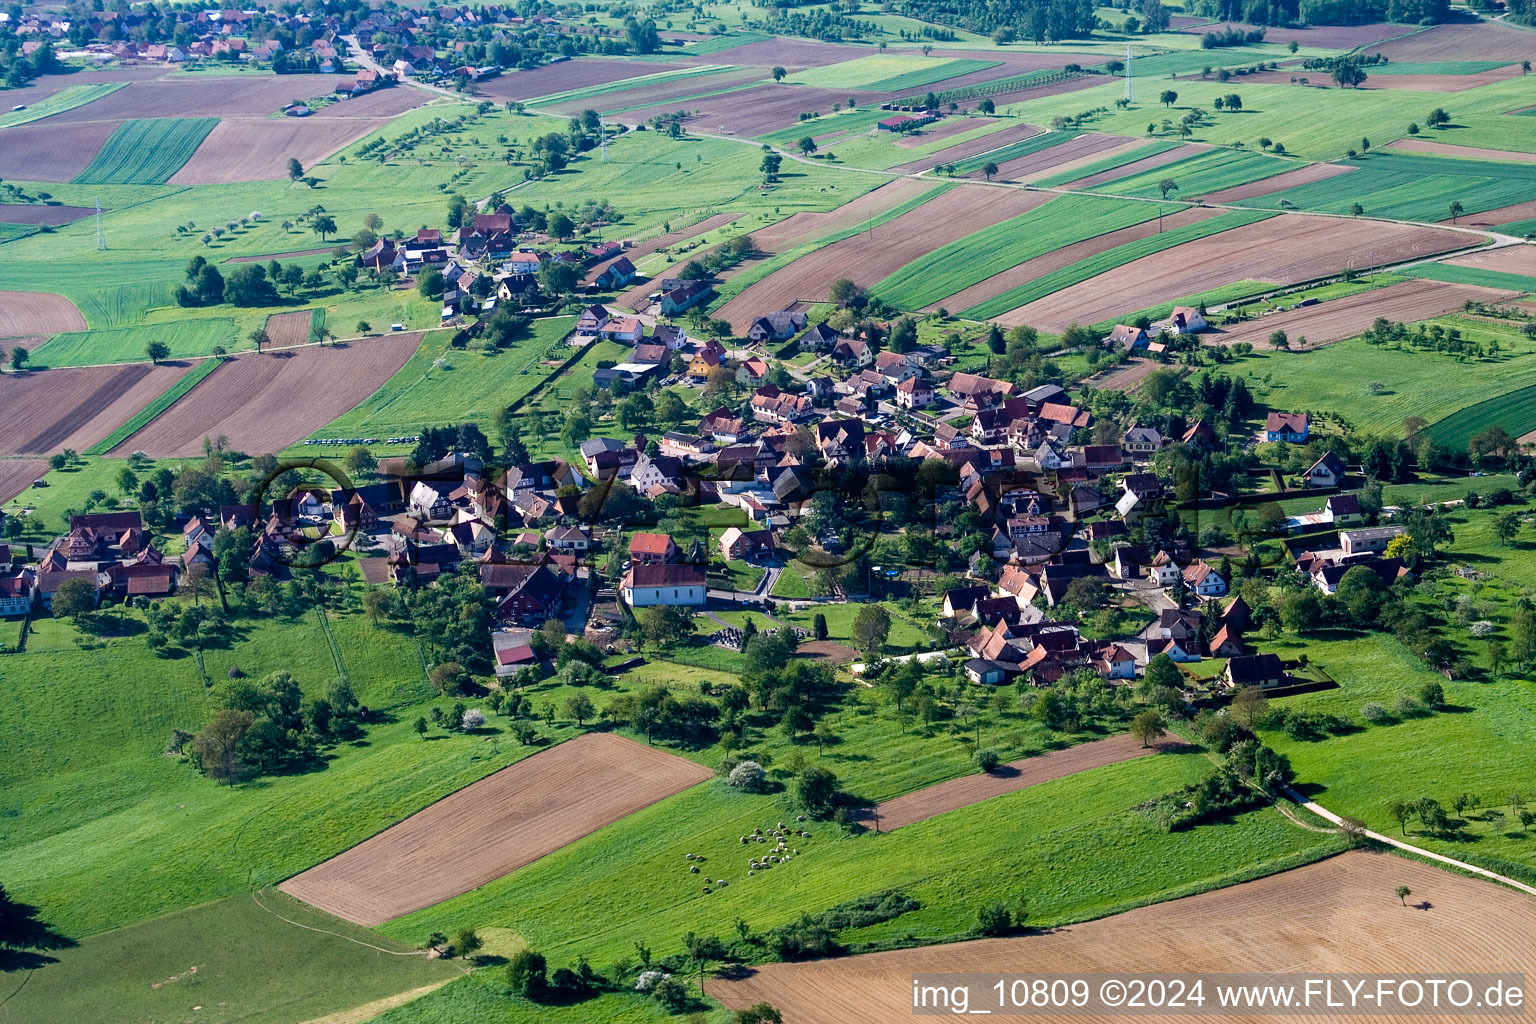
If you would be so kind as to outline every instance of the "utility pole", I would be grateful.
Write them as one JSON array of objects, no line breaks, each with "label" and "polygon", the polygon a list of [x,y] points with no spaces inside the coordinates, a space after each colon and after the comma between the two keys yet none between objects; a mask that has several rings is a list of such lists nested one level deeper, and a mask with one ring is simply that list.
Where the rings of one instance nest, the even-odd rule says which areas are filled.
[{"label": "utility pole", "polygon": [[103,211],[101,206],[99,197],[97,197],[95,202],[96,208],[97,234],[98,234],[97,243],[98,252],[107,249],[105,238],[102,216]]},{"label": "utility pole", "polygon": [[1134,101],[1134,92],[1132,66],[1133,57],[1131,44],[1128,41],[1125,65],[1125,98],[1128,104]]}]

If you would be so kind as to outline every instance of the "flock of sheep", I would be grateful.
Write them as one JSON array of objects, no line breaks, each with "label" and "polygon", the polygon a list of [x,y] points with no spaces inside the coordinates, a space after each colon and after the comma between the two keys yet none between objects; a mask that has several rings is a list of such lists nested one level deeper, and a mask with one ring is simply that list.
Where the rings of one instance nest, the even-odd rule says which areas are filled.
[{"label": "flock of sheep", "polygon": [[[774,826],[770,826],[765,833],[761,827],[755,828],[751,834],[740,836],[740,844],[776,842],[771,851],[760,857],[750,857],[747,864],[747,875],[752,876],[759,870],[766,870],[776,864],[786,863],[801,853],[799,848],[790,846],[792,839],[811,839],[811,832],[798,827],[792,828],[780,821]],[[688,871],[692,874],[699,874],[705,858],[702,854],[686,853],[685,860],[689,862]],[[707,895],[715,888],[724,888],[729,884],[725,878],[713,879],[706,877],[701,891]],[[805,815],[795,818],[797,825],[806,821]]]}]

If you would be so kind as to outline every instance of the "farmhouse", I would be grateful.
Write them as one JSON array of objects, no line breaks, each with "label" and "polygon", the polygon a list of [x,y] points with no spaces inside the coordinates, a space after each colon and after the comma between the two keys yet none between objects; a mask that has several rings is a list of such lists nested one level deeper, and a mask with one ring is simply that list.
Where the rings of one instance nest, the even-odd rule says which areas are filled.
[{"label": "farmhouse", "polygon": [[935,394],[931,384],[919,377],[911,377],[898,384],[895,393],[895,403],[898,407],[909,410],[923,409],[935,402]]},{"label": "farmhouse", "polygon": [[1266,416],[1265,433],[1265,440],[1271,442],[1303,443],[1307,440],[1309,432],[1309,415],[1305,413],[1272,412]]},{"label": "farmhouse", "polygon": [[706,602],[706,575],[703,566],[682,564],[661,564],[657,565],[635,565],[621,578],[620,589],[622,599],[632,608],[660,605],[679,606],[700,606]]},{"label": "farmhouse", "polygon": [[747,332],[747,337],[754,342],[778,342],[787,340],[806,327],[807,319],[803,312],[786,310],[769,313],[753,321]]},{"label": "farmhouse", "polygon": [[1196,308],[1184,306],[1175,306],[1167,323],[1168,332],[1175,335],[1196,333],[1206,330],[1209,326],[1203,314]]},{"label": "farmhouse", "polygon": [[678,557],[678,549],[670,536],[666,534],[640,532],[632,537],[629,547],[630,560],[635,564],[660,564],[673,561]]},{"label": "farmhouse", "polygon": [[750,531],[745,531],[733,526],[724,531],[718,541],[724,560],[748,560],[763,557],[771,557],[776,549],[772,530],[765,529]]}]

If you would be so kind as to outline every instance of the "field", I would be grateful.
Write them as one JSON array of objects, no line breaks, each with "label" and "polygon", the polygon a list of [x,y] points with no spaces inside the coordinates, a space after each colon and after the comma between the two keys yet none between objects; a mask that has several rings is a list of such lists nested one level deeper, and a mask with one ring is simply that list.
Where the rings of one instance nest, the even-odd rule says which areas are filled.
[{"label": "field", "polygon": [[926,87],[942,81],[999,66],[1000,61],[950,59],[903,54],[881,54],[798,72],[787,79],[788,83],[809,87],[903,93]]},{"label": "field", "polygon": [[[1103,154],[1122,158],[1142,145],[1141,141],[1115,136],[1087,133],[1046,148],[1043,151],[1005,160],[999,163],[994,179],[1005,181],[1027,181],[1036,174],[1055,175],[1071,172],[1080,167],[1090,166],[1102,158]],[[971,173],[971,177],[984,177],[984,170],[978,169]],[[973,159],[966,166],[975,165]]]},{"label": "field", "polygon": [[[1089,258],[1126,244],[1158,234],[1161,230],[1174,230],[1186,224],[1197,223],[1221,215],[1219,210],[1189,207],[1176,210],[1163,218],[1161,225],[1155,216],[1132,225],[1063,244],[931,303],[926,308],[972,309],[984,306],[997,297],[1027,286],[1032,282]],[[1148,207],[1140,213],[1156,212],[1149,204],[1134,204]],[[1112,201],[1098,200],[1101,205]],[[1052,209],[1049,203],[1044,209]]]},{"label": "field", "polygon": [[[1220,967],[1220,971],[1270,973],[1280,965],[1302,965],[1320,974],[1449,971],[1520,971],[1536,957],[1536,902],[1485,881],[1459,876],[1391,854],[1355,852],[1270,877],[1088,923],[1018,938],[985,940],[802,964],[773,964],[756,969],[742,980],[711,980],[706,989],[733,1009],[766,1000],[798,1024],[851,1024],[872,1019],[893,1019],[912,1012],[912,974],[927,972],[1021,973],[1054,974],[1107,973],[1184,973]],[[1410,905],[1393,904],[1395,887],[1406,883],[1412,892]],[[1164,1012],[1158,1019],[1183,1022],[1201,1020],[1201,1015]],[[994,1013],[990,1019],[1028,1021],[1037,1017]],[[1292,1019],[1326,1020],[1326,1013]]]},{"label": "field", "polygon": [[1447,144],[1416,137],[1396,140],[1386,148],[1398,151],[1424,153],[1441,156],[1469,159],[1504,160],[1519,162],[1536,162],[1536,154]]},{"label": "field", "polygon": [[1366,52],[1386,54],[1393,63],[1423,61],[1452,61],[1474,57],[1485,60],[1519,61],[1530,57],[1532,50],[1529,32],[1517,28],[1486,22],[1464,24],[1446,24],[1367,47]]},{"label": "field", "polygon": [[388,122],[381,118],[310,118],[255,119],[228,119],[218,122],[184,164],[167,180],[170,185],[199,185],[268,180],[288,180],[287,160],[296,157],[305,169],[363,137],[385,126]]},{"label": "field", "polygon": [[889,831],[1057,778],[1154,753],[1155,749],[1140,746],[1128,733],[1006,763],[993,772],[968,775],[909,793],[877,804],[872,815],[866,812],[859,819],[867,824],[877,823],[880,831]]},{"label": "field", "polygon": [[1428,435],[1437,442],[1453,450],[1463,450],[1470,439],[1494,424],[1501,425],[1514,436],[1523,437],[1536,429],[1536,384],[1462,408],[1431,424]]},{"label": "field", "polygon": [[[1344,418],[1356,431],[1402,437],[1404,419],[1419,415],[1433,424],[1461,408],[1536,384],[1536,345],[1509,329],[1498,330],[1467,320],[1447,319],[1440,323],[1461,329],[1466,336],[1481,343],[1496,339],[1501,349],[1499,357],[1459,362],[1445,354],[1372,345],[1355,337],[1303,353],[1259,352],[1233,363],[1233,371],[1244,375],[1257,398],[1269,408],[1280,410],[1307,409]],[[1304,313],[1346,303],[1370,320],[1377,314],[1396,318],[1401,288],[1418,289],[1420,282],[1374,290],[1294,312]],[[1267,332],[1295,313],[1265,316],[1256,322]],[[1367,385],[1373,381],[1382,386],[1379,394]],[[1363,308],[1357,300],[1371,300]]]},{"label": "field", "polygon": [[450,348],[450,332],[432,333],[389,381],[339,418],[314,431],[317,436],[385,436],[411,434],[442,419],[442,410],[452,404],[457,421],[478,423],[489,432],[495,413],[544,379],[550,369],[539,365],[552,350],[556,359],[566,359],[573,350],[558,346],[574,326],[574,319],[562,317],[534,321],[531,336],[514,343],[510,349],[492,356]]},{"label": "field", "polygon": [[[801,113],[830,112],[833,103],[845,103],[849,97],[848,91],[805,87],[789,87],[771,83],[696,98],[687,105],[693,113],[688,122],[704,132],[754,137],[795,124]],[[624,121],[641,121],[674,113],[678,105],[662,103],[627,112]]]},{"label": "field", "polygon": [[167,182],[192,155],[218,122],[211,118],[175,118],[171,119],[137,119],[124,122],[116,129],[92,162],[72,180],[77,184],[162,184]]},{"label": "field", "polygon": [[621,818],[713,776],[710,770],[695,763],[612,734],[592,733],[568,741],[472,784],[344,853],[282,883],[280,890],[346,920],[372,926],[449,899],[507,874]]},{"label": "field", "polygon": [[942,163],[959,163],[973,157],[1016,144],[1042,134],[1042,130],[1033,125],[1021,123],[1001,128],[974,138],[929,152],[927,156],[897,165],[894,170],[906,173],[928,170]]},{"label": "field", "polygon": [[1375,223],[1367,233],[1345,220],[1282,216],[1220,233],[1137,260],[1007,312],[997,319],[1007,324],[1030,324],[1049,331],[1058,331],[1071,323],[1098,323],[1177,295],[1191,294],[1213,283],[1212,269],[1240,266],[1246,278],[1284,283],[1313,279],[1350,268],[1358,269],[1411,259],[1464,246],[1469,238],[1433,228]]},{"label": "field", "polygon": [[99,82],[88,85],[70,85],[35,100],[25,95],[26,90],[6,90],[6,98],[13,106],[20,102],[26,102],[25,110],[7,110],[0,114],[0,129],[15,127],[53,116],[100,99],[126,86],[126,82]]},{"label": "field", "polygon": [[535,97],[549,97],[584,88],[656,74],[655,64],[617,59],[578,59],[570,61],[507,73],[478,85],[479,92],[498,100],[529,100]]},{"label": "field", "polygon": [[370,396],[410,358],[421,338],[420,333],[407,333],[345,344],[257,354],[248,352],[231,358],[169,409],[118,446],[119,454],[141,449],[153,455],[196,455],[202,451],[202,438],[224,435],[236,449],[255,453],[280,451]]},{"label": "field", "polygon": [[1236,203],[1328,179],[1347,173],[1355,169],[1351,166],[1318,162],[1249,183],[1206,193],[1202,198],[1209,203]]},{"label": "field", "polygon": [[87,450],[192,369],[190,363],[152,365],[142,363],[111,367],[68,368],[29,373],[8,379],[5,385],[8,400],[30,411],[25,418],[11,417],[0,431],[0,454],[52,455],[63,449]]},{"label": "field", "polygon": [[278,314],[273,314],[268,317],[264,328],[268,336],[270,344],[278,347],[302,345],[309,342],[314,311],[309,309],[304,309]]},{"label": "field", "polygon": [[[1202,754],[1173,753],[1102,767],[1036,785],[886,833],[844,836],[823,823],[810,823],[793,862],[750,876],[741,836],[785,818],[778,798],[737,793],[716,782],[669,798],[473,892],[382,926],[385,933],[403,940],[435,929],[510,926],[554,962],[567,962],[579,953],[600,964],[631,953],[637,939],[656,949],[674,948],[685,931],[725,933],[739,916],[761,931],[867,892],[899,887],[923,906],[882,925],[848,931],[844,941],[889,941],[908,935],[933,939],[961,934],[971,928],[979,902],[1028,895],[1030,922],[1049,927],[1240,880],[1315,858],[1338,847],[1335,837],[1299,829],[1268,808],[1224,823],[1170,836],[1129,808],[1200,777],[1209,767]],[[829,754],[825,763],[852,784],[905,770],[892,750],[868,765]],[[704,856],[704,874],[730,883],[705,894],[685,865],[686,852]]]},{"label": "field", "polygon": [[1359,203],[1370,216],[1433,221],[1445,218],[1450,202],[1460,202],[1468,213],[1476,213],[1528,200],[1536,178],[1536,164],[1454,158],[1416,153],[1377,151],[1357,160],[1358,169],[1344,181],[1330,180],[1268,194],[1259,205],[1277,208],[1283,200],[1298,209],[1347,214],[1352,204]]},{"label": "field", "polygon": [[228,318],[212,317],[204,319],[183,320],[161,325],[67,332],[55,335],[32,352],[31,365],[36,366],[59,367],[142,361],[147,359],[145,347],[151,341],[162,341],[169,349],[168,359],[177,360],[208,356],[217,345],[233,350],[237,346],[234,321]]},{"label": "field", "polygon": [[956,160],[946,154],[962,149],[962,144],[948,147],[937,155],[946,157],[945,162],[952,164],[957,173],[979,172],[987,162],[997,163],[1000,169],[1011,162],[1069,142],[1075,138],[1065,132],[1030,132],[1022,138],[1002,146],[1001,132],[982,137],[992,141],[993,145],[965,159]]},{"label": "field", "polygon": [[1138,174],[1185,159],[1201,151],[1198,145],[1175,143],[1168,139],[1147,143],[1139,143],[1136,147],[1122,153],[1117,152],[1097,162],[1036,179],[1034,183],[1040,187],[1057,187],[1067,190],[1091,190],[1104,183],[1132,174]]},{"label": "field", "polygon": [[1218,149],[1194,154],[1182,160],[1159,167],[1150,172],[1134,173],[1099,186],[1100,191],[1144,198],[1161,197],[1160,182],[1171,179],[1178,184],[1177,195],[1189,197],[1240,186],[1287,172],[1295,166],[1289,161],[1252,152]]},{"label": "field", "polygon": [[0,203],[0,224],[36,225],[41,224],[57,226],[74,222],[95,213],[94,208],[57,205],[48,205],[9,203]]},{"label": "field", "polygon": [[[1476,287],[1429,281],[1400,283],[1304,308],[1275,313],[1227,327],[1204,337],[1207,341],[1226,345],[1247,342],[1261,348],[1269,347],[1268,338],[1277,329],[1285,332],[1292,347],[1316,347],[1358,335],[1378,317],[1409,323],[1460,310],[1468,299],[1487,303],[1502,298],[1501,294]],[[1297,339],[1305,337],[1308,345],[1299,346]]]},{"label": "field", "polygon": [[717,314],[742,329],[754,318],[770,311],[786,308],[792,301],[823,301],[833,280],[851,274],[859,284],[873,284],[898,268],[997,219],[1015,216],[1052,198],[1047,194],[962,185],[950,190],[868,234],[861,234],[819,249],[742,292],[721,307]]},{"label": "field", "polygon": [[[728,66],[708,66],[680,68],[658,72],[653,69],[641,77],[621,80],[600,84],[588,84],[578,88],[534,98],[529,103],[539,107],[573,103],[586,103],[598,97],[622,92],[632,87],[639,88],[685,79],[690,80],[701,79],[731,70]],[[701,89],[707,90],[710,86],[704,85]]]},{"label": "field", "polygon": [[87,455],[104,455],[144,426],[197,385],[223,362],[222,358],[204,359],[195,364],[192,370],[180,378],[162,393],[106,436],[86,450]]},{"label": "field", "polygon": [[5,458],[0,460],[0,503],[7,502],[30,487],[34,481],[46,475],[49,467],[45,459]]},{"label": "field", "polygon": [[0,291],[0,334],[0,338],[32,336],[64,331],[84,330],[87,325],[78,308],[64,296],[48,292]]},{"label": "field", "polygon": [[431,960],[404,945],[322,915],[276,893],[242,894],[84,940],[78,948],[58,952],[59,963],[32,974],[6,1005],[7,1018],[17,1024],[60,1024],[67,1021],[182,1020],[198,1006],[194,1019],[212,1024],[287,1024],[351,1010],[377,1000],[438,985],[461,976],[459,969],[447,961]]},{"label": "field", "polygon": [[41,123],[6,129],[0,136],[0,177],[9,180],[27,180],[45,182],[70,182],[87,167],[117,127],[117,123],[104,121],[62,126]]},{"label": "field", "polygon": [[[49,118],[46,123],[52,126],[90,121],[124,121],[143,118],[162,119],[240,117],[257,117],[277,113],[292,100],[334,95],[335,75],[259,75],[136,81],[101,98]],[[413,88],[389,88],[336,104],[316,113],[315,117],[356,116],[383,116],[402,112],[424,103],[425,95]]]},{"label": "field", "polygon": [[1536,292],[1536,277],[1473,266],[1466,266],[1448,261],[1418,264],[1400,271],[1405,276],[1499,290],[1511,293],[1525,293]]},{"label": "field", "polygon": [[1536,279],[1536,245],[1514,245],[1456,257],[1446,261],[1448,265],[1518,275]]},{"label": "field", "polygon": [[[919,309],[991,284],[1025,263],[1086,240],[1102,237],[1155,217],[1156,206],[1080,196],[1057,196],[1020,215],[994,224],[920,256],[875,285],[871,290],[884,300],[902,309]],[[955,302],[956,309],[966,304]]]}]

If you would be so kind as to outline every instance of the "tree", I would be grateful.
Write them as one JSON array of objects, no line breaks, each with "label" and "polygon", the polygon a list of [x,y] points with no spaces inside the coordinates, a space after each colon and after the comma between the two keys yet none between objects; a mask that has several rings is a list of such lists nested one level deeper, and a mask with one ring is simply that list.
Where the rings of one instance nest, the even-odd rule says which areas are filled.
[{"label": "tree", "polygon": [[1163,103],[1166,108],[1170,108],[1178,99],[1178,92],[1171,90],[1165,90],[1160,94],[1159,101]]},{"label": "tree", "polygon": [[116,480],[120,493],[129,494],[137,490],[139,486],[139,480],[137,475],[129,466],[124,466],[117,475]]},{"label": "tree", "polygon": [[424,741],[428,730],[428,722],[424,716],[418,716],[412,726],[414,732]]},{"label": "tree", "polygon": [[418,279],[418,291],[421,296],[428,299],[435,300],[442,298],[445,286],[442,272],[435,267],[429,267],[422,272]]},{"label": "tree", "polygon": [[771,74],[775,82],[779,82],[785,77],[787,73],[785,68],[781,66],[774,66],[771,70]]},{"label": "tree", "polygon": [[1493,531],[1501,546],[1507,546],[1519,532],[1521,525],[1521,514],[1517,511],[1505,511],[1493,520]]},{"label": "tree", "polygon": [[553,237],[562,240],[572,237],[575,233],[575,225],[569,216],[557,211],[548,218],[546,231]]},{"label": "tree", "polygon": [[1411,805],[1401,800],[1391,802],[1388,807],[1388,813],[1399,825],[1403,835],[1406,836],[1406,823],[1412,818],[1414,811]]},{"label": "tree", "polygon": [[586,720],[593,716],[595,709],[593,702],[583,693],[576,693],[567,698],[564,703],[564,708],[567,716],[577,722],[578,727],[583,727]]},{"label": "tree", "polygon": [[1178,191],[1179,187],[1175,180],[1166,178],[1159,181],[1158,185],[1162,198],[1166,200],[1170,191]]},{"label": "tree", "polygon": [[543,995],[547,989],[546,959],[543,955],[525,948],[514,954],[509,961],[506,970],[507,985],[515,995],[536,999]]},{"label": "tree", "polygon": [[1284,330],[1280,329],[1276,329],[1269,337],[1269,344],[1275,349],[1284,351],[1289,350],[1290,344],[1288,336]]},{"label": "tree", "polygon": [[27,349],[21,346],[15,346],[10,353],[10,365],[12,370],[19,373],[25,369],[29,358],[29,353]]},{"label": "tree", "polygon": [[296,181],[303,177],[304,173],[304,168],[298,159],[290,157],[287,162],[287,172],[291,182]]},{"label": "tree", "polygon": [[170,353],[169,347],[164,342],[157,340],[152,340],[145,345],[145,352],[154,364],[158,365],[159,361],[168,357]]},{"label": "tree", "polygon": [[1364,207],[1358,203],[1352,204],[1350,211],[1351,216],[1357,218],[1365,213]]},{"label": "tree", "polygon": [[1406,906],[1406,898],[1413,893],[1411,888],[1404,884],[1400,884],[1395,888],[1395,893],[1399,898],[1403,906]]},{"label": "tree", "polygon": [[982,170],[987,181],[991,180],[992,176],[998,173],[999,167],[995,162],[989,161],[983,165]]},{"label": "tree", "polygon": [[1350,61],[1341,60],[1337,63],[1332,72],[1331,77],[1336,84],[1342,87],[1358,88],[1367,78],[1367,73],[1356,64]]},{"label": "tree", "polygon": [[257,718],[251,711],[226,709],[219,712],[193,739],[193,758],[204,774],[218,783],[232,785],[250,777],[253,768],[244,757],[243,742]]},{"label": "tree", "polygon": [[783,1024],[783,1018],[779,1011],[767,1002],[761,1002],[746,1009],[737,1011],[735,1017],[735,1024]]},{"label": "tree", "polygon": [[992,115],[995,111],[995,105],[992,99],[988,98],[983,98],[978,104],[977,110],[984,115]]},{"label": "tree", "polygon": [[378,460],[366,446],[358,445],[352,447],[345,456],[344,464],[348,472],[356,477],[370,474],[377,468]]},{"label": "tree", "polygon": [[311,228],[313,232],[320,236],[322,243],[326,240],[326,236],[337,232],[336,220],[327,214],[322,214],[312,219]]},{"label": "tree", "polygon": [[778,154],[771,151],[766,151],[761,161],[759,170],[763,173],[765,181],[772,182],[777,181],[782,164],[782,157]]},{"label": "tree", "polygon": [[814,817],[825,817],[831,815],[838,791],[838,780],[834,773],[824,767],[810,766],[801,770],[794,779],[794,795],[798,804]]},{"label": "tree", "polygon": [[1149,747],[1154,740],[1158,740],[1166,735],[1166,728],[1161,714],[1156,709],[1147,709],[1137,714],[1132,720],[1130,730],[1133,736],[1140,740],[1143,748]]},{"label": "tree", "polygon": [[82,617],[96,608],[96,589],[92,581],[82,578],[76,577],[65,580],[55,591],[52,602],[53,615],[60,618],[69,617],[78,623]]},{"label": "tree", "polygon": [[1012,928],[1012,915],[1006,906],[1000,901],[992,901],[978,907],[976,931],[981,935],[994,937],[1007,934]]},{"label": "tree", "polygon": [[[55,950],[74,946],[75,942],[55,931],[39,919],[39,908],[16,900],[0,884],[0,972],[38,962],[32,958],[13,955],[22,951],[38,951]],[[6,956],[4,951],[13,951],[12,955]]]},{"label": "tree", "polygon": [[1449,211],[1454,224],[1465,211],[1463,204],[1459,201],[1452,201],[1449,206]]},{"label": "tree", "polygon": [[483,947],[483,942],[474,929],[470,928],[464,928],[457,933],[452,944],[452,954],[461,957],[467,957]]},{"label": "tree", "polygon": [[817,151],[817,146],[813,138],[807,136],[801,138],[797,144],[800,151],[803,155],[809,155]]},{"label": "tree", "polygon": [[855,618],[852,629],[852,638],[858,647],[867,654],[878,653],[888,639],[891,627],[891,617],[889,612],[880,604],[864,604],[860,609]]},{"label": "tree", "polygon": [[826,640],[828,636],[828,627],[826,618],[823,613],[818,612],[813,617],[813,636],[815,640],[820,641]]}]

